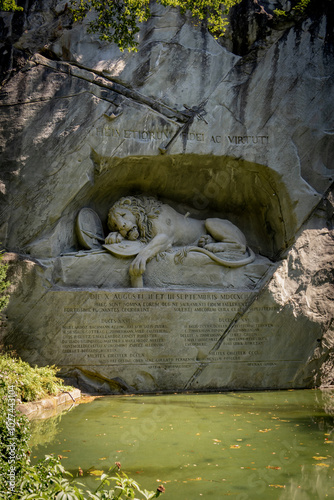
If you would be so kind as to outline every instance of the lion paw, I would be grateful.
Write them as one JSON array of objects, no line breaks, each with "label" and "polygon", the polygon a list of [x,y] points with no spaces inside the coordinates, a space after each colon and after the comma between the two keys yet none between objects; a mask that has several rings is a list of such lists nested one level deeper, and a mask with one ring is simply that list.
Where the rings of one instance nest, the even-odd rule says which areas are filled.
[{"label": "lion paw", "polygon": [[215,243],[210,243],[206,245],[205,244],[204,248],[209,251],[213,253],[222,252],[226,250],[222,245]]},{"label": "lion paw", "polygon": [[201,237],[198,242],[198,246],[203,248],[207,248],[208,243],[209,244],[211,244],[215,241],[210,235],[206,234]]}]

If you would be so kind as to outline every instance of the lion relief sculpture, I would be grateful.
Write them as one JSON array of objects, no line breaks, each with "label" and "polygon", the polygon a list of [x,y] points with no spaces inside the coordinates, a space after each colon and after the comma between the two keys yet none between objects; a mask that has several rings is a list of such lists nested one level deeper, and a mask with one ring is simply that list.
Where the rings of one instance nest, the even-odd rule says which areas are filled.
[{"label": "lion relief sculpture", "polygon": [[[209,218],[205,220],[198,220],[182,215],[169,206],[152,197],[144,196],[128,196],[121,199],[112,206],[108,215],[108,226],[111,231],[104,241],[108,245],[120,243],[124,240],[134,241],[138,240],[145,243],[132,262],[129,271],[133,282],[136,277],[141,277],[145,271],[147,262],[162,252],[167,250],[174,246],[187,246],[186,250],[204,253],[219,264],[229,267],[240,267],[252,262],[255,258],[253,251],[247,247],[245,235],[233,224],[227,220],[216,218]],[[234,250],[246,254],[241,260],[232,261],[223,259],[215,254]]]}]

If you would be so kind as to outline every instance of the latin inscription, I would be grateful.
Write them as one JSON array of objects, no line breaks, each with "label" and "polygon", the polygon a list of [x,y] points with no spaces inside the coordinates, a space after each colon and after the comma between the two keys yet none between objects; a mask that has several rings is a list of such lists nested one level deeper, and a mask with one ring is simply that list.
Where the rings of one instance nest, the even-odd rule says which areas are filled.
[{"label": "latin inscription", "polygon": [[[198,142],[216,144],[224,144],[230,146],[245,146],[249,145],[259,147],[264,147],[269,145],[269,136],[265,135],[259,135],[255,134],[249,135],[235,135],[231,134],[227,135],[193,132],[181,133],[176,140],[180,140],[190,142]],[[174,134],[172,130],[167,129],[161,130],[151,129],[153,130],[144,130],[128,129],[114,128],[108,125],[95,128],[97,137],[110,137],[116,139],[122,140],[126,139],[144,142],[158,141],[163,142],[171,140]]]},{"label": "latin inscription", "polygon": [[[226,336],[225,333],[231,324],[242,312],[254,292],[227,293],[213,292],[159,292],[146,291],[140,292],[125,291],[90,293],[84,304],[66,306],[63,311],[67,319],[62,328],[62,351],[69,364],[78,362],[82,365],[98,364],[119,365],[148,365],[152,367],[195,365],[207,358],[212,363],[242,361],[263,363],[263,349],[273,332],[273,324],[269,322],[260,322],[261,311],[254,309],[255,317],[242,316]],[[223,344],[217,348],[222,336],[224,336]]]}]

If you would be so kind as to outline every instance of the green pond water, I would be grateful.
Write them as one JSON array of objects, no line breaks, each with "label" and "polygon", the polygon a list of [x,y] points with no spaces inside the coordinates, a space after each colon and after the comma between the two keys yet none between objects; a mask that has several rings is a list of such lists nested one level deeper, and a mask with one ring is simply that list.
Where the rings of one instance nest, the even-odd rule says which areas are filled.
[{"label": "green pond water", "polygon": [[154,490],[162,483],[166,489],[164,500],[187,500],[231,497],[238,500],[255,499],[278,499],[297,500],[334,498],[334,390],[304,390],[270,392],[204,394],[185,394],[146,396],[111,396],[96,399],[92,402],[78,405],[54,418],[32,421],[33,463],[46,454],[55,453],[63,456],[62,463],[74,476],[78,477],[78,466],[84,470],[84,476],[77,479],[93,490],[97,485],[96,476],[90,474],[94,469],[107,471],[117,461],[121,462],[123,470],[147,489]]}]

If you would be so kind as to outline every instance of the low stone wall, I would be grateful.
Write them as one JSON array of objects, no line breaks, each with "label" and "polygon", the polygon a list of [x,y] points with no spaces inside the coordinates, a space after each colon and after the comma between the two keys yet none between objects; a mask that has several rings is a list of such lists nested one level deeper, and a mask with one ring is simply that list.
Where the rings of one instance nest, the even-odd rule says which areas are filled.
[{"label": "low stone wall", "polygon": [[78,389],[74,389],[69,392],[63,392],[57,396],[52,396],[48,398],[32,402],[18,404],[17,408],[18,410],[29,417],[33,417],[42,412],[49,410],[55,409],[59,406],[66,403],[73,402],[81,398],[81,391]]}]

